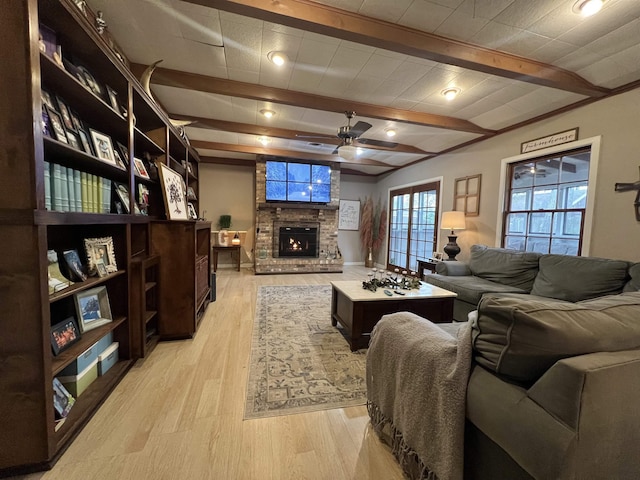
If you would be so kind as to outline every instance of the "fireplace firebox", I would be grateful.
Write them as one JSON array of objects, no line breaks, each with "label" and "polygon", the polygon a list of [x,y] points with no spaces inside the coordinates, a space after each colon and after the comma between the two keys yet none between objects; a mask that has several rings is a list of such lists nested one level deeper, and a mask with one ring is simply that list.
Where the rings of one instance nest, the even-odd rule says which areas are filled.
[{"label": "fireplace firebox", "polygon": [[278,257],[319,257],[318,227],[280,227],[278,241]]}]

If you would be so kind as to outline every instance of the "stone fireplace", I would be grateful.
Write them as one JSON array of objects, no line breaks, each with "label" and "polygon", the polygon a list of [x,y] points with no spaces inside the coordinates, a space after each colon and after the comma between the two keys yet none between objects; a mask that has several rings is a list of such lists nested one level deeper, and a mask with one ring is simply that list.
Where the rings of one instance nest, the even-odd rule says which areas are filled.
[{"label": "stone fireplace", "polygon": [[266,165],[264,161],[257,161],[256,166],[256,214],[255,274],[281,273],[343,272],[343,260],[339,252],[337,240],[338,234],[338,219],[340,175],[339,164],[332,165],[331,182],[331,200],[329,204],[267,203],[265,196],[265,175]]}]

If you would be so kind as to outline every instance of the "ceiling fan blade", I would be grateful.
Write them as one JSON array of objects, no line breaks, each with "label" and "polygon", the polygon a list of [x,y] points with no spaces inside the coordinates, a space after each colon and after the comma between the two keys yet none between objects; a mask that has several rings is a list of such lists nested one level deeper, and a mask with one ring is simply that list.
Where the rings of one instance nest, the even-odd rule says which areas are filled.
[{"label": "ceiling fan blade", "polygon": [[314,138],[331,139],[335,138],[335,135],[304,135],[296,134],[295,137],[298,138]]},{"label": "ceiling fan blade", "polygon": [[388,148],[394,148],[399,144],[393,142],[381,141],[373,139],[361,138],[357,138],[357,142],[361,144],[368,145],[383,147]]},{"label": "ceiling fan blade", "polygon": [[332,155],[335,155],[339,153],[339,147],[336,147],[334,151],[333,150]]},{"label": "ceiling fan blade", "polygon": [[349,132],[349,136],[353,138],[357,138],[365,132],[372,127],[372,125],[366,122],[358,121],[354,126],[350,128]]}]

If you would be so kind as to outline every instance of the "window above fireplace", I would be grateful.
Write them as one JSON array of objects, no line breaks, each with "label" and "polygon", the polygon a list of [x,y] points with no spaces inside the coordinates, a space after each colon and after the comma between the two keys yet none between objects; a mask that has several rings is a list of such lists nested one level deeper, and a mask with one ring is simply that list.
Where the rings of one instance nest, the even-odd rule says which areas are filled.
[{"label": "window above fireplace", "polygon": [[266,202],[286,202],[310,204],[326,204],[331,202],[331,167],[324,165],[319,165],[297,162],[275,161],[266,161]]}]

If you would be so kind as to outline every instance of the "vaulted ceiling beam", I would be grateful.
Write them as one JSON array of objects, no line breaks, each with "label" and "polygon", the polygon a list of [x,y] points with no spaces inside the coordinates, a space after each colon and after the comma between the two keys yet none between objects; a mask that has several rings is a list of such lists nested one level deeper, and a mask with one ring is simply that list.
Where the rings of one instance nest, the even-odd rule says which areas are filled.
[{"label": "vaulted ceiling beam", "polygon": [[[335,135],[319,134],[315,132],[300,131],[268,126],[264,126],[219,120],[211,118],[199,117],[169,113],[170,118],[180,120],[187,120],[195,122],[190,126],[238,133],[287,139],[304,142],[315,142],[330,145],[339,145],[342,140]],[[435,153],[425,151],[411,145],[399,144],[395,147],[389,147],[365,144],[360,145],[366,149],[389,151],[396,153],[407,153],[423,155],[430,155]],[[356,139],[353,145],[359,145]]]},{"label": "vaulted ceiling beam", "polygon": [[[151,83],[167,86],[241,98],[247,98],[255,100],[339,113],[343,113],[348,110],[354,110],[358,116],[387,120],[486,135],[493,135],[494,131],[482,128],[466,120],[445,116],[356,102],[351,100],[317,95],[213,77],[163,68],[156,68],[151,79]],[[132,63],[131,70],[139,79],[147,66]]]},{"label": "vaulted ceiling beam", "polygon": [[400,53],[490,74],[572,92],[593,97],[604,97],[610,90],[592,84],[575,73],[544,63],[446,38],[411,28],[376,19],[307,0],[279,0],[275,1],[253,0],[183,0],[189,2],[270,22]]},{"label": "vaulted ceiling beam", "polygon": [[194,148],[212,150],[252,154],[284,157],[314,161],[377,166],[389,168],[398,168],[389,164],[371,159],[359,158],[352,160],[347,160],[337,155],[331,155],[317,154],[300,151],[274,148],[259,147],[243,145],[222,143],[197,140],[191,140],[191,144]]}]

